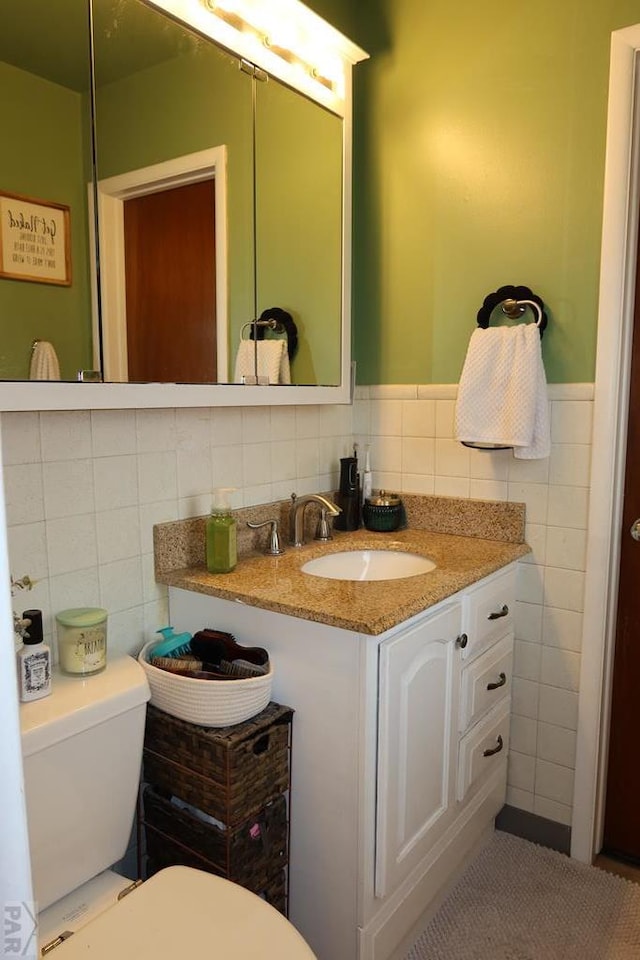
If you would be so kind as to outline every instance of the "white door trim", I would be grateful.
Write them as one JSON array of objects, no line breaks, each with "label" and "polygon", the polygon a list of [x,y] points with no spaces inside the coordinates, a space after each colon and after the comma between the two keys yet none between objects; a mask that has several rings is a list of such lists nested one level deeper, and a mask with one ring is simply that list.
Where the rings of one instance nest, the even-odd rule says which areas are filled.
[{"label": "white door trim", "polygon": [[631,341],[633,320],[639,190],[638,179],[638,142],[639,138],[637,53],[640,49],[640,24],[612,33],[599,304],[590,501],[585,594],[571,855],[588,863],[601,848],[617,591],[627,423]]},{"label": "white door trim", "polygon": [[[12,918],[20,925],[14,932],[19,944],[20,955],[32,960],[38,955],[35,924],[28,920],[27,908],[35,909],[32,886],[28,838],[28,827],[24,784],[21,730],[15,664],[15,638],[12,627],[12,602],[10,596],[10,572],[7,537],[5,498],[0,497],[0,646],[0,768],[2,772],[0,779],[0,808],[2,812],[0,823],[0,901],[5,922],[10,919],[8,908],[11,903],[16,909],[17,915]],[[0,484],[2,484],[4,470],[0,454]]]},{"label": "white door trim", "polygon": [[212,178],[215,186],[216,314],[217,346],[217,383],[227,383],[229,379],[228,360],[226,164],[226,147],[222,145],[213,148],[186,155],[110,178],[99,180],[97,185],[103,361],[104,365],[103,378],[112,382],[127,382],[127,348],[123,208],[125,200]]}]

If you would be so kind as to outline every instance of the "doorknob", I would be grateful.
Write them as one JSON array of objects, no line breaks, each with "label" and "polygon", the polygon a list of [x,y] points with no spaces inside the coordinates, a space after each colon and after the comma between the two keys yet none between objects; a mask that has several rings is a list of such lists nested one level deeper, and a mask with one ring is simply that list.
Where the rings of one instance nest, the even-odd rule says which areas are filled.
[{"label": "doorknob", "polygon": [[630,529],[631,536],[637,541],[640,541],[640,518],[635,520]]}]

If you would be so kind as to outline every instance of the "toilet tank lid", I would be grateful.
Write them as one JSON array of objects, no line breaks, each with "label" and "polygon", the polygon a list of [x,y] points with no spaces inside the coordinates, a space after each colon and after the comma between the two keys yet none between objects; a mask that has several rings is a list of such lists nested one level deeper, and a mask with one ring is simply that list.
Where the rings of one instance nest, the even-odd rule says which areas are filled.
[{"label": "toilet tank lid", "polygon": [[20,704],[20,714],[23,756],[28,756],[95,725],[143,704],[149,699],[150,693],[145,673],[135,659],[127,655],[109,661],[105,670],[87,678],[63,675],[57,669],[53,671],[51,695],[39,700]]}]

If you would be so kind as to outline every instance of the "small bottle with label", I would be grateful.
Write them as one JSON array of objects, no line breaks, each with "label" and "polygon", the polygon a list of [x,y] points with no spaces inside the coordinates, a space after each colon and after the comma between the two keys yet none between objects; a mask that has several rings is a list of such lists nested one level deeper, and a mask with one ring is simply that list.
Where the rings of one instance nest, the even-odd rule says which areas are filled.
[{"label": "small bottle with label", "polygon": [[228,498],[228,495],[234,488],[219,488],[214,491],[214,500],[211,513],[206,522],[206,562],[208,573],[228,573],[235,569],[237,562],[237,531],[236,520],[232,513]]},{"label": "small bottle with label", "polygon": [[43,641],[42,612],[36,609],[23,611],[22,618],[30,621],[23,636],[23,645],[17,652],[17,668],[19,687],[19,697],[21,701],[26,702],[43,698],[51,693],[51,650]]}]

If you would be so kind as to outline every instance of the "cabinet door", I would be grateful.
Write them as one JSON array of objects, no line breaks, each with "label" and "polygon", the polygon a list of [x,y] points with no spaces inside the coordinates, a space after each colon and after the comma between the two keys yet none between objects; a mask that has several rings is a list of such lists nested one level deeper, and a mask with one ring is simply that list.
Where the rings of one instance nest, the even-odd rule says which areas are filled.
[{"label": "cabinet door", "polygon": [[455,642],[461,626],[461,604],[452,604],[434,616],[381,644],[379,667],[379,699],[376,866],[375,895],[381,897],[391,892],[425,855],[447,824],[453,801],[452,783],[455,769],[458,669]]}]

